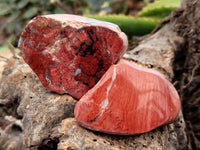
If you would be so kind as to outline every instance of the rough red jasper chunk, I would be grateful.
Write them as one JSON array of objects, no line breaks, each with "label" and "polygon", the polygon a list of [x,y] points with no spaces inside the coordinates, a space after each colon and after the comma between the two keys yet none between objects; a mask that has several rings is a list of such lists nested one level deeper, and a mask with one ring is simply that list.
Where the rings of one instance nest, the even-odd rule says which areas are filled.
[{"label": "rough red jasper chunk", "polygon": [[79,123],[83,126],[90,129],[103,132],[112,134],[127,135],[137,134],[146,132],[164,124],[169,124],[175,120],[180,110],[180,100],[178,95],[173,85],[157,72],[149,69],[143,69],[133,65],[127,61],[121,59],[117,65],[112,65],[96,85],[83,96],[76,105],[75,110],[75,116]]},{"label": "rough red jasper chunk", "polygon": [[21,35],[18,46],[21,50],[21,54],[25,61],[37,75],[42,83],[47,89],[61,94],[64,93],[69,93],[74,97],[79,99],[91,88],[93,87],[112,64],[116,62],[125,51],[127,47],[127,38],[125,34],[121,32],[117,25],[93,19],[72,15],[63,14],[61,15],[53,15],[39,16],[30,21]]}]

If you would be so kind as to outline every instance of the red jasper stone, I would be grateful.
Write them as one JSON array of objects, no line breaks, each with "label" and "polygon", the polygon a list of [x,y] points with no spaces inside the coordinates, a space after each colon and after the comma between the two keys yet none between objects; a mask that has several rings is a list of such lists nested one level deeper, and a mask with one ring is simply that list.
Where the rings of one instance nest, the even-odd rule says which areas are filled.
[{"label": "red jasper stone", "polygon": [[111,134],[128,135],[137,134],[147,132],[159,126],[166,124],[172,123],[176,118],[180,110],[180,100],[176,90],[170,82],[157,72],[149,69],[144,69],[137,67],[125,60],[120,60],[117,65],[112,65],[95,86],[84,95],[77,103],[75,109],[75,117],[81,125],[92,130],[100,131]]},{"label": "red jasper stone", "polygon": [[125,51],[128,44],[126,35],[119,29],[117,25],[110,23],[73,15],[61,14],[63,15],[51,15],[39,16],[30,21],[21,35],[18,46],[21,50],[21,54],[25,61],[37,75],[42,83],[47,89],[61,94],[68,93],[74,97],[79,99],[91,88],[93,87],[112,64],[116,62]]}]

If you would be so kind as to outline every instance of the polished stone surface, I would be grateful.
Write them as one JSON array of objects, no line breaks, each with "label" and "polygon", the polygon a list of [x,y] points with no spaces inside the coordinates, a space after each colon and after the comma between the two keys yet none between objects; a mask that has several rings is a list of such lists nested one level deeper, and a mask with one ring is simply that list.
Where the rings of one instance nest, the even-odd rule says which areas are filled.
[{"label": "polished stone surface", "polygon": [[150,69],[145,69],[135,66],[129,62],[125,60],[121,59],[117,65],[112,65],[97,84],[83,96],[80,100],[76,105],[75,110],[75,117],[81,125],[92,130],[94,130],[112,134],[127,135],[137,134],[147,132],[152,130],[162,125],[172,123],[176,118],[180,110],[180,100],[176,90],[171,83],[167,80],[159,73]]}]

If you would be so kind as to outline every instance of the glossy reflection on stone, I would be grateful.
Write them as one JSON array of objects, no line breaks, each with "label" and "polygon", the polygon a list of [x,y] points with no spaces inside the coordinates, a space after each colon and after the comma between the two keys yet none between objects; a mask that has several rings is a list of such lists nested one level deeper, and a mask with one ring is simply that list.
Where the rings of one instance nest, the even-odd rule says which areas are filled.
[{"label": "glossy reflection on stone", "polygon": [[79,16],[63,14],[61,15],[51,15],[39,16],[30,21],[21,35],[18,45],[21,51],[21,54],[25,61],[37,75],[44,86],[49,90],[62,94],[67,93],[78,99],[97,83],[102,76],[112,64],[116,62],[125,51],[128,44],[126,35],[119,29],[117,25],[110,23],[87,18]]},{"label": "glossy reflection on stone", "polygon": [[137,134],[147,132],[153,129],[162,125],[172,123],[176,118],[180,110],[180,100],[176,90],[170,82],[157,72],[149,69],[145,69],[137,67],[125,60],[120,60],[117,65],[112,65],[97,84],[83,96],[80,100],[76,105],[75,110],[75,116],[79,123],[83,126],[92,130],[94,130],[112,134],[127,135]]}]

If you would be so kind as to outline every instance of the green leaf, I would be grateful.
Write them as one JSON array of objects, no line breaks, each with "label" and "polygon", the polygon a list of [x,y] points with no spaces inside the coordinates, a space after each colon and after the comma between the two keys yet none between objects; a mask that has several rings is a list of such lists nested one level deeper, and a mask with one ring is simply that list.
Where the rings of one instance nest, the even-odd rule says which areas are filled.
[{"label": "green leaf", "polygon": [[38,9],[34,7],[32,7],[27,10],[26,11],[23,15],[23,18],[28,19],[29,19],[36,15],[38,11]]},{"label": "green leaf", "polygon": [[7,4],[7,6],[8,6],[13,9],[17,9],[16,4],[16,2],[11,0],[9,0]]},{"label": "green leaf", "polygon": [[160,18],[168,16],[172,11],[179,7],[181,0],[158,0],[152,3],[148,4],[147,5],[147,6],[142,9],[143,10],[138,13],[139,18],[140,17],[147,17]]},{"label": "green leaf", "polygon": [[4,9],[0,8],[0,15],[8,15],[10,12],[10,8],[6,8],[8,9],[4,8]]},{"label": "green leaf", "polygon": [[19,1],[17,5],[18,9],[21,9],[25,7],[28,3],[28,1],[26,0],[22,0],[20,1]]}]

